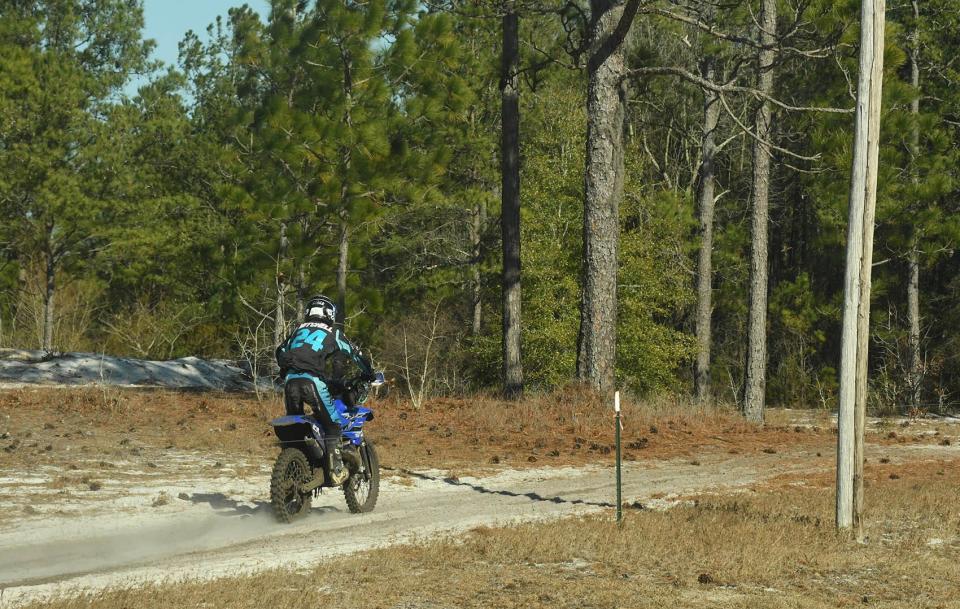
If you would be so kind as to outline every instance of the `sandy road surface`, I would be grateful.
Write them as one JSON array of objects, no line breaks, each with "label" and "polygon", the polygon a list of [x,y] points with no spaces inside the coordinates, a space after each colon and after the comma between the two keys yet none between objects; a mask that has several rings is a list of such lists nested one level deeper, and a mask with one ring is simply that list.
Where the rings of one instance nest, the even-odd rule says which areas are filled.
[{"label": "sandy road surface", "polygon": [[[402,478],[387,470],[377,509],[368,515],[350,515],[340,493],[328,492],[314,503],[313,513],[289,526],[274,522],[264,495],[269,483],[265,467],[241,475],[221,470],[216,477],[188,469],[189,456],[181,456],[187,474],[176,477],[161,474],[120,487],[120,492],[64,498],[66,510],[3,520],[0,530],[0,607],[8,607],[49,594],[168,579],[211,578],[282,567],[306,567],[321,558],[483,525],[553,517],[613,508],[613,470],[609,468],[550,468],[503,472],[480,478],[445,478],[441,472],[412,472]],[[803,450],[788,453],[739,455],[713,454],[691,461],[630,462],[624,473],[625,500],[641,500],[649,506],[668,503],[670,497],[694,492],[735,489],[784,473],[810,471],[825,467],[825,460]],[[960,453],[957,447],[885,447],[895,460],[956,458]],[[0,477],[0,503],[14,501],[13,493],[44,479],[42,471],[33,478]]]}]

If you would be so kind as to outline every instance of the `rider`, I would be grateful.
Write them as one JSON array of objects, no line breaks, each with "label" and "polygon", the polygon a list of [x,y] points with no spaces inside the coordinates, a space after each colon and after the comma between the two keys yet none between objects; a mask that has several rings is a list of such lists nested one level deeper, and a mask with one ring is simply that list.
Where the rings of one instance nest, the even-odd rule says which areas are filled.
[{"label": "rider", "polygon": [[335,327],[336,305],[326,296],[318,295],[310,299],[305,307],[304,320],[276,350],[276,357],[284,383],[285,404],[287,415],[302,415],[304,402],[311,406],[314,418],[319,422],[324,432],[325,451],[329,459],[329,468],[332,484],[338,485],[344,482],[349,474],[343,464],[341,456],[341,424],[346,422],[342,412],[335,407],[334,394],[343,392],[342,383],[351,361],[360,367],[364,379],[372,379],[373,373],[369,359]]}]

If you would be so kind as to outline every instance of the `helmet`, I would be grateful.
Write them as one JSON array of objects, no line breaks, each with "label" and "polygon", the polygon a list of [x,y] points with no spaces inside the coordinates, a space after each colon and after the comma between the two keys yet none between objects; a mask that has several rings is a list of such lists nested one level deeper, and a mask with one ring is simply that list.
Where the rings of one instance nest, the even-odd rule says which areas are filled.
[{"label": "helmet", "polygon": [[321,295],[316,295],[309,300],[306,305],[304,315],[307,320],[316,319],[325,321],[334,322],[336,318],[336,305],[328,297]]}]

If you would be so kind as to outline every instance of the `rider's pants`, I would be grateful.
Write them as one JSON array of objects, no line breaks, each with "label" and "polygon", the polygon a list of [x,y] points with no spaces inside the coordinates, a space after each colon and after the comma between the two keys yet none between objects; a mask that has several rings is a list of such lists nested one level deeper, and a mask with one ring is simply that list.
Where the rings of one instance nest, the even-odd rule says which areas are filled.
[{"label": "rider's pants", "polygon": [[336,407],[334,400],[327,385],[323,380],[311,375],[295,373],[287,375],[284,388],[285,404],[287,415],[304,415],[304,403],[309,404],[313,412],[313,416],[321,426],[324,432],[325,452],[339,462],[339,449],[342,435],[341,430],[341,423],[346,421]]},{"label": "rider's pants", "polygon": [[332,395],[326,382],[319,378],[311,375],[295,373],[287,375],[284,388],[285,406],[288,415],[304,415],[304,403],[309,404],[313,412],[313,416],[318,420],[325,431],[340,433],[340,425],[346,422],[343,416],[337,409]]}]

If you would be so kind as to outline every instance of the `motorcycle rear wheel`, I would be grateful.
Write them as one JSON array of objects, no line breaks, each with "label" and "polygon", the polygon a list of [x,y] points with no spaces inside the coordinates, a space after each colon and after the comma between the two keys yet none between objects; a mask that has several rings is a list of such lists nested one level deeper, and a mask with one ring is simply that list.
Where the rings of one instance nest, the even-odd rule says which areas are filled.
[{"label": "motorcycle rear wheel", "polygon": [[345,497],[349,510],[353,513],[364,513],[371,512],[375,507],[378,497],[379,491],[380,471],[379,460],[373,443],[368,440],[365,444],[365,449],[361,447],[361,453],[366,452],[365,464],[366,468],[366,473],[354,472],[345,483],[343,487]]},{"label": "motorcycle rear wheel", "polygon": [[271,502],[275,516],[281,522],[288,523],[300,516],[310,511],[312,503],[312,493],[301,493],[299,489],[300,485],[310,481],[312,477],[312,470],[305,454],[297,448],[285,448],[277,458],[272,473],[270,490]]}]

